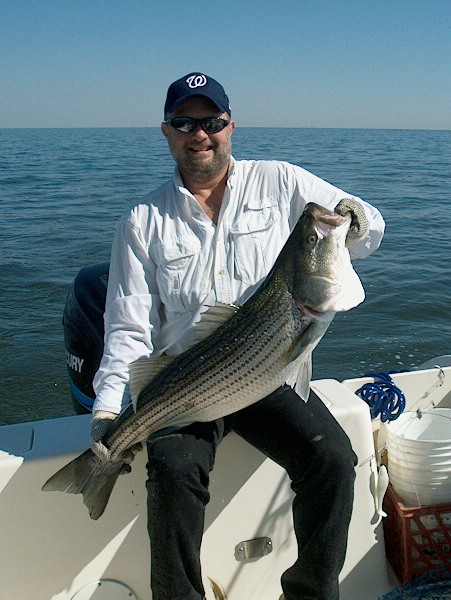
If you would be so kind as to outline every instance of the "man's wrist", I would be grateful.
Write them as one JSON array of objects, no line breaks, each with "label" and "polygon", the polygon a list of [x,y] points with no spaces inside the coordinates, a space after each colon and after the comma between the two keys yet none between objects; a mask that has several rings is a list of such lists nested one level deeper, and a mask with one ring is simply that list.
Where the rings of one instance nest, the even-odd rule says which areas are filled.
[{"label": "man's wrist", "polygon": [[98,419],[96,418],[103,419],[115,419],[118,415],[115,413],[109,411],[99,410],[94,410],[92,413],[93,419]]}]

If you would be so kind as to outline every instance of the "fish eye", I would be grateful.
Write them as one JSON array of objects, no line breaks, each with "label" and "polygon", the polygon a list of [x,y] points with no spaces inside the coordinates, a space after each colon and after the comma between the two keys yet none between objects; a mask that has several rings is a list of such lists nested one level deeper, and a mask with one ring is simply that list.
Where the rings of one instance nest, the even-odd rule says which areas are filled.
[{"label": "fish eye", "polygon": [[316,233],[311,233],[306,236],[306,240],[307,244],[312,245],[316,243],[318,239],[318,237]]}]

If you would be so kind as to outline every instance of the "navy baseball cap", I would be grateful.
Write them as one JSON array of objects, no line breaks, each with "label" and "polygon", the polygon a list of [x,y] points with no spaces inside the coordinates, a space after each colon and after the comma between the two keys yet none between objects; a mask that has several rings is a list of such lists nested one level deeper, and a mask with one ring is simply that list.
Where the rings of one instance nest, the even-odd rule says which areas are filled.
[{"label": "navy baseball cap", "polygon": [[172,113],[182,102],[191,97],[196,96],[203,96],[211,100],[221,112],[227,112],[230,116],[231,112],[228,98],[221,84],[212,78],[197,72],[193,72],[181,78],[170,85],[168,89],[167,96],[164,108],[164,114]]}]

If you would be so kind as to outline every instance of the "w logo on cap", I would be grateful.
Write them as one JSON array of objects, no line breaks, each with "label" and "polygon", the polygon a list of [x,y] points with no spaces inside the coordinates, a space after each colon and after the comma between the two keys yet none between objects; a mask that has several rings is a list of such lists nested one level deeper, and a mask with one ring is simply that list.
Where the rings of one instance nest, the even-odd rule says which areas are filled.
[{"label": "w logo on cap", "polygon": [[222,86],[214,79],[198,72],[190,72],[171,84],[168,89],[167,96],[164,108],[164,115],[172,114],[179,105],[190,97],[197,96],[201,96],[209,99],[214,103],[221,113],[225,112],[230,115],[230,110],[229,101]]},{"label": "w logo on cap", "polygon": [[191,89],[194,89],[198,87],[202,87],[206,85],[207,83],[207,79],[205,75],[199,74],[193,74],[186,79],[186,82]]}]

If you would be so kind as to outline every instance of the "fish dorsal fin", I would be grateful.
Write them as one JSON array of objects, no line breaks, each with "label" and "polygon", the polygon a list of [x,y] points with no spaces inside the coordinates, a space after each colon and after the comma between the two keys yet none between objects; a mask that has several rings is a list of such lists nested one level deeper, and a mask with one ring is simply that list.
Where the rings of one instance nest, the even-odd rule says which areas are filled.
[{"label": "fish dorsal fin", "polygon": [[151,381],[165,368],[174,360],[175,356],[161,356],[159,357],[154,357],[137,360],[131,363],[129,368],[130,374],[130,383],[129,381],[132,402],[136,412],[137,400],[141,392],[147,384]]},{"label": "fish dorsal fin", "polygon": [[[160,356],[140,359],[131,363],[129,368],[130,374],[130,386],[131,398],[136,411],[137,400],[142,390],[165,368],[174,360],[175,356]],[[208,310],[201,314],[201,319],[195,326],[195,330],[196,344],[206,338],[210,335],[240,309],[238,306],[217,302],[208,308]]]},{"label": "fish dorsal fin", "polygon": [[209,336],[234,315],[239,309],[239,307],[235,305],[231,305],[219,302],[216,302],[214,305],[210,306],[206,312],[202,313],[200,321],[195,325],[196,343],[200,342]]}]

